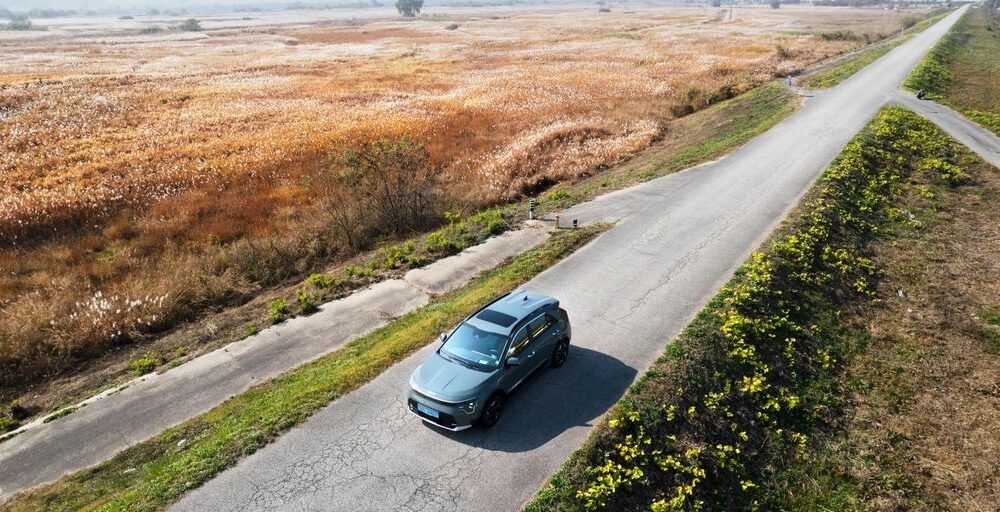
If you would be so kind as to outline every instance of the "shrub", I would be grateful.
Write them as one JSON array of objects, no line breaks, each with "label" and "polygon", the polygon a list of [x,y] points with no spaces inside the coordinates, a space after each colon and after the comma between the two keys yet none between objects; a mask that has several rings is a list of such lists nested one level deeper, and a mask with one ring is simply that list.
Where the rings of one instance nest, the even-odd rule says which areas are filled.
[{"label": "shrub", "polygon": [[545,198],[549,201],[556,201],[569,198],[570,197],[570,193],[564,189],[560,189],[555,191],[550,192]]},{"label": "shrub", "polygon": [[901,21],[901,25],[904,29],[908,29],[914,26],[921,21],[921,17],[914,15],[908,15],[903,17]]},{"label": "shrub", "polygon": [[27,408],[20,404],[19,400],[14,399],[16,400],[12,400],[9,407],[11,416],[16,420],[24,419],[30,415],[30,412]]},{"label": "shrub", "polygon": [[299,289],[295,291],[295,294],[301,311],[307,314],[316,311],[318,307],[314,298],[310,293],[305,290]]},{"label": "shrub", "polygon": [[249,336],[253,336],[259,332],[259,327],[255,323],[251,322],[244,325],[244,332]]},{"label": "shrub", "polygon": [[392,246],[382,250],[383,264],[384,268],[389,269],[396,269],[406,260],[407,256],[414,252],[415,246],[413,243],[409,241],[403,244]]},{"label": "shrub", "polygon": [[12,14],[9,18],[9,23],[0,27],[7,30],[20,31],[25,31],[32,30],[36,28],[28,17],[22,14]]},{"label": "shrub", "polygon": [[427,260],[424,256],[416,253],[412,253],[406,257],[405,261],[407,268],[412,269],[421,267],[425,265]]},{"label": "shrub", "polygon": [[332,276],[324,274],[312,273],[306,280],[307,283],[321,289],[330,290],[335,290],[339,285],[339,281]]},{"label": "shrub", "polygon": [[270,317],[273,323],[279,323],[283,321],[288,313],[288,304],[286,300],[282,298],[277,298],[268,302]]},{"label": "shrub", "polygon": [[425,144],[406,137],[393,138],[384,138],[366,141],[358,148],[345,151],[333,162],[327,165],[311,182],[313,190],[320,195],[319,203],[328,214],[337,233],[354,249],[364,248],[374,239],[389,235],[394,236],[411,233],[429,225],[436,218],[435,209],[439,203],[439,183],[440,167],[430,163]]},{"label": "shrub", "polygon": [[446,30],[455,30],[459,28],[459,24],[455,23],[453,23],[446,26],[445,27]]},{"label": "shrub", "polygon": [[0,433],[8,432],[17,428],[20,426],[20,423],[12,417],[6,415],[0,414]]},{"label": "shrub", "polygon": [[780,8],[780,4],[781,5],[779,0],[771,0],[769,5],[772,9],[776,9]]},{"label": "shrub", "polygon": [[348,277],[360,277],[364,278],[373,277],[375,274],[374,268],[370,266],[349,266],[344,267],[344,274]]},{"label": "shrub", "polygon": [[425,244],[425,248],[428,252],[435,253],[440,253],[453,254],[462,250],[462,245],[451,238],[445,230],[438,230],[428,235]]},{"label": "shrub", "polygon": [[131,369],[139,375],[145,375],[155,370],[160,361],[159,356],[153,353],[148,353],[144,356],[133,360],[130,364]]},{"label": "shrub", "polygon": [[826,41],[866,41],[866,37],[858,33],[848,30],[840,29],[842,30],[825,31],[818,34],[820,38]]},{"label": "shrub", "polygon": [[186,20],[178,26],[179,30],[193,32],[201,31],[202,29],[200,22],[196,19],[192,18]]}]

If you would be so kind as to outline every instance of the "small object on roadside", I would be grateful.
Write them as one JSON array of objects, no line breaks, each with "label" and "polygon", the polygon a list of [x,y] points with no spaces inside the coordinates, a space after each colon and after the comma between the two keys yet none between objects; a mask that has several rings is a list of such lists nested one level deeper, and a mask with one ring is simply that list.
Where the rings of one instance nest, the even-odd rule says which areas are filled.
[{"label": "small object on roadside", "polygon": [[922,89],[921,89],[916,93],[916,97],[919,99],[924,99],[924,98],[926,94],[924,90]]},{"label": "small object on roadside", "polygon": [[535,218],[535,211],[536,203],[535,199],[531,198],[533,199],[529,199],[528,204],[529,208],[528,213],[528,219],[530,220],[534,220]]},{"label": "small object on roadside", "polygon": [[572,225],[575,230],[578,226],[578,219],[574,218],[572,221]]}]

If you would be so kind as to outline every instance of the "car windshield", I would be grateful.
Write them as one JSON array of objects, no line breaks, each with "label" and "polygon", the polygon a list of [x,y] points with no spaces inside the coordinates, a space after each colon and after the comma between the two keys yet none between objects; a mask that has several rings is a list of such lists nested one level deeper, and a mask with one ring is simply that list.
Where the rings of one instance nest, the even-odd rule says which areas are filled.
[{"label": "car windshield", "polygon": [[463,322],[454,332],[442,346],[441,351],[446,356],[457,359],[461,362],[489,368],[495,368],[499,366],[507,338],[503,335],[482,330]]}]

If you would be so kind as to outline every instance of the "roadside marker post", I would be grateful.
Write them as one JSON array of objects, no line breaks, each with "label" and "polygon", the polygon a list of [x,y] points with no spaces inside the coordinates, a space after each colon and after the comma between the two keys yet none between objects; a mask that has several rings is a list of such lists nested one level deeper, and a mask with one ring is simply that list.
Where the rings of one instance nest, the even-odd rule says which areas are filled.
[{"label": "roadside marker post", "polygon": [[528,206],[528,220],[534,220],[535,218],[535,208],[537,204],[535,200],[536,199],[529,199]]}]

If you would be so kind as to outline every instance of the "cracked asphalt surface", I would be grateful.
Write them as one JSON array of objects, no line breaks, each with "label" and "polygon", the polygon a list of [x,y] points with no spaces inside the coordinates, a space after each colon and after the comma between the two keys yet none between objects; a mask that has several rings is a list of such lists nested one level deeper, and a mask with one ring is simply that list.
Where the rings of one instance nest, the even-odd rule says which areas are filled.
[{"label": "cracked asphalt surface", "polygon": [[804,108],[723,160],[668,176],[582,204],[562,214],[564,218],[578,217],[581,222],[615,221],[615,227],[567,259],[531,280],[525,287],[560,297],[573,322],[574,344],[569,361],[558,370],[543,369],[510,398],[495,429],[451,433],[428,426],[406,411],[404,398],[410,372],[436,347],[428,346],[364,386],[326,407],[300,426],[176,503],[174,510],[425,511],[501,511],[518,509],[583,441],[594,421],[619,398],[641,369],[646,368],[795,203],[854,134],[891,98],[909,71],[960,16],[963,8],[893,51],[837,87],[810,100]]}]

